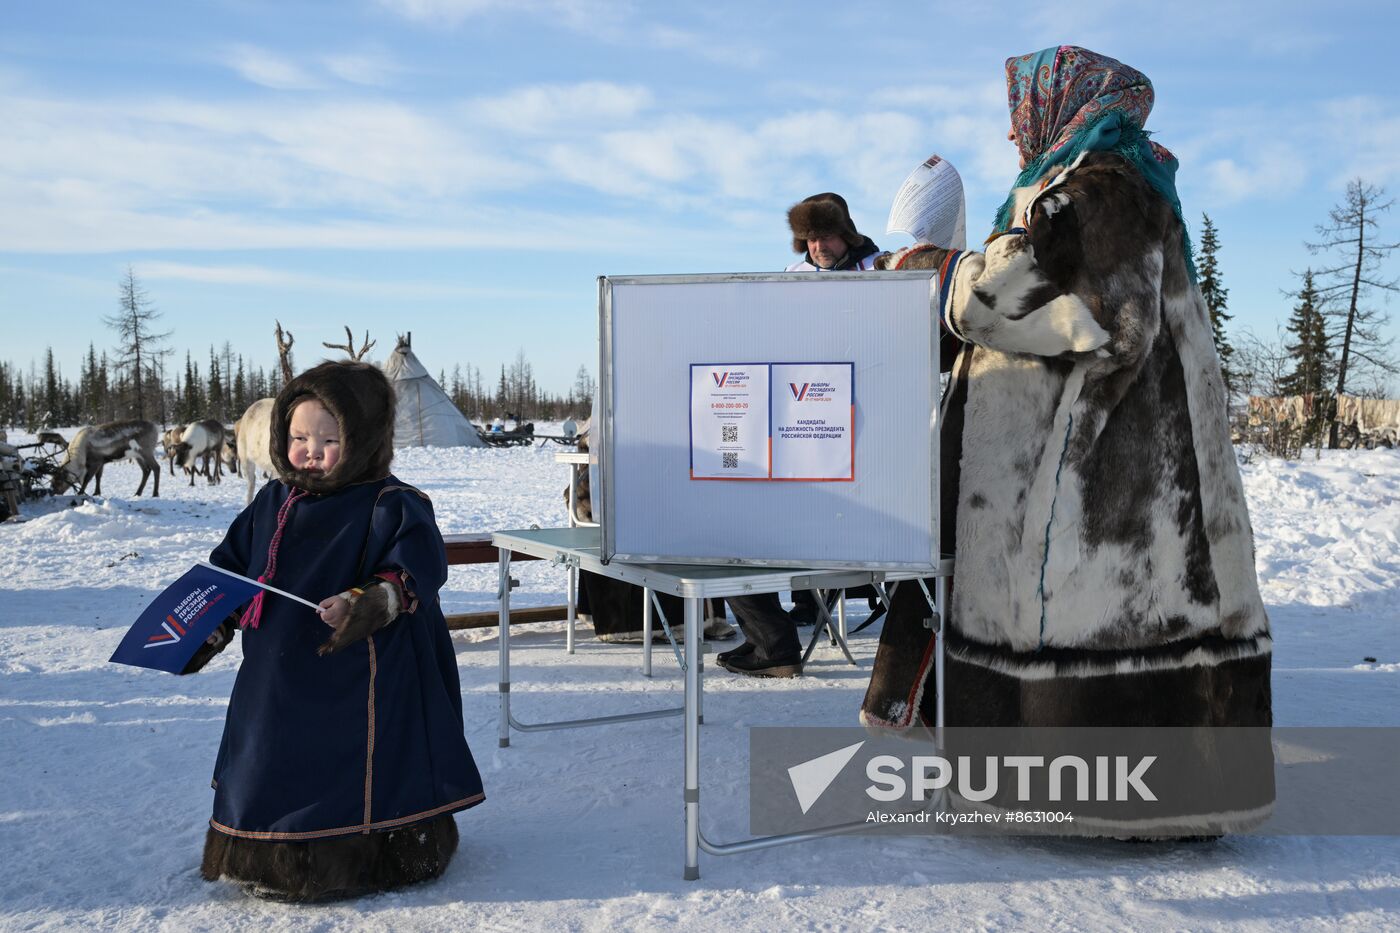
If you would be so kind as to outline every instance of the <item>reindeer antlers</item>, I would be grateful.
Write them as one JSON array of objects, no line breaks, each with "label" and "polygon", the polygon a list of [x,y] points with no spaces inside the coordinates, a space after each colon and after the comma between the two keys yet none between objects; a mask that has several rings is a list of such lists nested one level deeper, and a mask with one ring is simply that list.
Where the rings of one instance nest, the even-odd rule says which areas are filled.
[{"label": "reindeer antlers", "polygon": [[283,384],[289,383],[294,376],[291,355],[291,348],[295,339],[290,331],[284,332],[280,325],[280,321],[277,321],[275,332],[279,356],[279,360],[282,374]]},{"label": "reindeer antlers", "polygon": [[353,350],[354,343],[352,332],[348,324],[345,328],[347,339],[345,344],[332,344],[324,341],[322,345],[327,348],[344,350],[352,361],[362,361],[364,357],[378,341],[370,341],[366,330],[364,343],[358,351]]}]

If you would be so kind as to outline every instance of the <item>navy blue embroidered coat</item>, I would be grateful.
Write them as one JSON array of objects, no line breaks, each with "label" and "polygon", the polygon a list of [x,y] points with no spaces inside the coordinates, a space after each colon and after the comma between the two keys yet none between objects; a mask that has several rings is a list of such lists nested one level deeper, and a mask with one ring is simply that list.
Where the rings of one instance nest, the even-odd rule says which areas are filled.
[{"label": "navy blue embroidered coat", "polygon": [[[277,841],[315,839],[394,828],[475,805],[484,799],[481,779],[464,737],[460,688],[455,655],[437,596],[447,572],[445,549],[427,496],[391,476],[322,495],[306,495],[291,506],[270,584],[316,603],[384,571],[403,571],[407,593],[405,611],[369,638],[322,657],[316,651],[333,632],[312,609],[278,595],[266,593],[259,626],[242,631],[244,658],[234,686],[214,774],[213,828],[236,837]],[[253,578],[264,572],[279,510],[295,490],[279,481],[269,482],[235,521],[210,559],[214,564]]]}]

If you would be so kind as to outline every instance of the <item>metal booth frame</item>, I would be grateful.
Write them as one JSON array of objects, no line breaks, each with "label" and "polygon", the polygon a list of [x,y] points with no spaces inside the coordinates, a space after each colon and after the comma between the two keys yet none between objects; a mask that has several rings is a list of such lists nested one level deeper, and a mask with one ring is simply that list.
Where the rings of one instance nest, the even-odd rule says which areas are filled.
[{"label": "metal booth frame", "polygon": [[[527,733],[615,724],[676,716],[683,717],[684,773],[682,796],[685,811],[683,879],[699,879],[699,852],[722,856],[853,832],[863,827],[864,823],[837,826],[814,832],[757,837],[725,843],[708,840],[700,827],[700,777],[699,728],[703,721],[701,632],[703,599],[789,590],[918,580],[933,609],[932,625],[935,632],[936,726],[944,722],[943,631],[952,558],[941,559],[932,572],[864,570],[829,571],[805,568],[789,568],[639,564],[601,560],[601,529],[594,527],[497,531],[491,540],[499,550],[499,747],[509,747],[511,730]],[[512,551],[550,561],[576,571],[588,571],[683,599],[684,637],[678,661],[684,674],[684,706],[616,715],[532,723],[519,721],[510,710],[510,592],[514,582],[509,575]],[[644,614],[644,673],[650,674],[651,615]],[[922,580],[936,578],[935,592],[930,594]]]}]

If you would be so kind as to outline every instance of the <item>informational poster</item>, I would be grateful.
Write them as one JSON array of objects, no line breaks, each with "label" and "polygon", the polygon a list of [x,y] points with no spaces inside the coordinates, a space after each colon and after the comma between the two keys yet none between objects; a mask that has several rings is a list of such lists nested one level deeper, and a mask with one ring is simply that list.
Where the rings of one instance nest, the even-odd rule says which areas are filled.
[{"label": "informational poster", "polygon": [[772,478],[776,480],[849,481],[854,480],[854,420],[853,363],[774,363],[771,367],[771,382],[774,387],[772,405]]},{"label": "informational poster", "polygon": [[690,364],[691,479],[701,480],[853,481],[854,477],[854,365],[849,362],[826,363],[762,363]]},{"label": "informational poster", "polygon": [[690,368],[691,389],[690,393],[691,479],[768,480],[771,474],[770,423],[770,372],[767,363],[734,363],[730,364],[692,364]]}]

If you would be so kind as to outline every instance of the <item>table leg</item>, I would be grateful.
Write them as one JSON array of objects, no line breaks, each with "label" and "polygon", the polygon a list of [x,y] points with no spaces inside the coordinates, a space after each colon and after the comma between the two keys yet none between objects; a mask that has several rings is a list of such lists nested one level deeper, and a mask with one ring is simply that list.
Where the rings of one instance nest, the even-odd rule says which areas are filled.
[{"label": "table leg", "polygon": [[696,881],[699,877],[699,762],[700,632],[702,611],[699,599],[687,598],[684,602],[685,705],[684,724],[684,785],[683,796],[685,816],[685,861],[683,879]]},{"label": "table leg", "polygon": [[703,679],[705,667],[706,639],[705,631],[706,613],[705,600],[701,599],[697,601],[697,616],[699,620],[699,647],[697,653],[697,694],[696,698],[697,720],[698,724],[704,724],[703,701],[704,694],[703,685]]},{"label": "table leg", "polygon": [[652,595],[650,588],[643,587],[642,642],[642,674],[647,677],[652,677],[652,642],[653,628]]},{"label": "table leg", "polygon": [[939,576],[936,582],[936,600],[939,623],[936,635],[935,655],[936,703],[936,726],[939,731],[937,739],[940,748],[942,744],[941,731],[945,723],[945,657],[946,635],[948,628],[948,576]]},{"label": "table leg", "polygon": [[566,618],[566,653],[575,654],[575,637],[577,593],[578,589],[578,569],[571,566],[568,570]]},{"label": "table leg", "polygon": [[847,624],[847,613],[846,594],[844,589],[842,589],[838,598],[837,611],[838,630],[842,641],[846,641],[848,637]]},{"label": "table leg", "polygon": [[510,573],[511,551],[502,548],[499,552],[499,610],[498,633],[499,659],[499,679],[498,684],[500,707],[498,745],[503,748],[509,746],[510,715],[509,704],[510,697],[509,650]]}]

